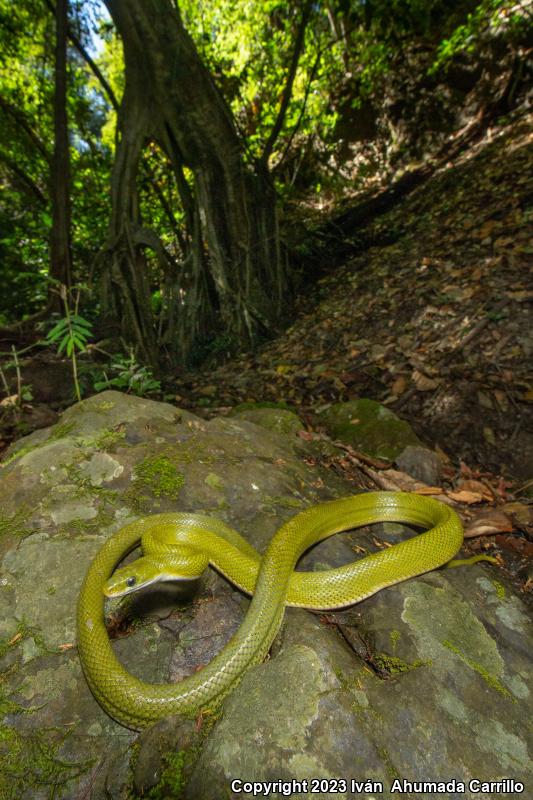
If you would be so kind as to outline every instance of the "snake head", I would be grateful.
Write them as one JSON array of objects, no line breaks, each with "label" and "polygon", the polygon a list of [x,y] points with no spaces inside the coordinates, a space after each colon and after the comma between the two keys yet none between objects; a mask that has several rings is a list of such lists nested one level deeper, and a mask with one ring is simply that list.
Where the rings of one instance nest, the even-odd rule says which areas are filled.
[{"label": "snake head", "polygon": [[165,581],[175,581],[194,580],[200,575],[185,575],[173,570],[169,563],[161,563],[147,557],[142,557],[115,571],[103,586],[104,595],[110,598],[117,598],[125,596],[158,582]]}]

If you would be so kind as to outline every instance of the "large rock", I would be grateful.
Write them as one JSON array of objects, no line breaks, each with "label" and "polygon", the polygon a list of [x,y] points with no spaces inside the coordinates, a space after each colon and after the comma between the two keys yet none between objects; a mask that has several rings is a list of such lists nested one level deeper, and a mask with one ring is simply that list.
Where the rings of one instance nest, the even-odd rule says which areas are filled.
[{"label": "large rock", "polygon": [[[87,689],[75,648],[74,608],[81,581],[93,554],[111,533],[139,514],[175,509],[211,513],[231,523],[261,551],[282,522],[307,505],[353,492],[353,487],[311,465],[310,444],[296,435],[298,424],[283,411],[256,415],[254,422],[239,416],[204,421],[172,406],[107,391],[70,408],[57,425],[20,440],[0,469],[0,558],[0,714],[0,797],[27,800],[54,797],[128,798],[136,791],[156,797],[221,798],[245,796],[232,781],[301,781],[292,797],[390,797],[394,781],[464,781],[466,789],[447,790],[446,797],[487,799],[495,793],[468,787],[469,780],[500,781],[506,777],[532,785],[531,763],[530,626],[523,605],[497,574],[480,566],[441,571],[389,588],[346,612],[322,616],[291,608],[268,661],[248,673],[217,715],[196,726],[167,719],[138,738],[106,716]],[[210,659],[237,627],[249,601],[211,570],[200,587],[199,602],[187,602],[177,588],[143,594],[128,607],[113,608],[114,647],[129,670],[148,682],[179,679]],[[351,561],[355,543],[370,551],[376,536],[393,544],[405,535],[402,526],[387,524],[364,534],[335,536],[307,554],[302,563],[308,570]],[[312,778],[341,782],[322,785],[320,794],[310,792]],[[350,785],[350,781],[375,781],[374,790]],[[419,794],[407,790],[402,796],[415,799]]]},{"label": "large rock", "polygon": [[424,482],[429,486],[435,486],[439,484],[441,463],[436,453],[424,447],[418,446],[408,445],[400,454],[396,459],[397,466],[403,471],[417,480]]},{"label": "large rock", "polygon": [[363,398],[356,400],[338,403],[325,410],[321,415],[321,419],[332,436],[372,456],[393,461],[408,446],[420,446],[421,442],[407,422],[401,419],[386,407],[373,400]]}]

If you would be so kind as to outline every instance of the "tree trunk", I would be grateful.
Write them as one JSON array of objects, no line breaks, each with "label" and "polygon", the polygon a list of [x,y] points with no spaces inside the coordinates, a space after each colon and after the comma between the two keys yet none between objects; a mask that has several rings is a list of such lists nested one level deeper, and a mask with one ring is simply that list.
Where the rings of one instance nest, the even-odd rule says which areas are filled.
[{"label": "tree trunk", "polygon": [[150,104],[143,105],[142,99],[132,92],[127,81],[119,118],[119,140],[112,175],[112,217],[105,255],[105,265],[102,278],[103,322],[113,322],[128,342],[136,342],[139,355],[156,369],[159,360],[154,321],[151,309],[151,296],[144,251],[137,239],[138,233],[142,227],[140,216],[137,183],[139,161],[144,143],[150,128]]},{"label": "tree trunk", "polygon": [[[55,13],[56,23],[55,72],[54,110],[54,148],[51,172],[52,226],[50,249],[51,259],[50,276],[70,288],[72,275],[70,225],[71,221],[70,194],[70,161],[66,99],[67,95],[67,48],[68,0],[57,0]],[[57,308],[62,306],[57,297]]]},{"label": "tree trunk", "polygon": [[[121,134],[113,180],[113,216],[110,243],[128,259],[130,279],[142,269],[136,253],[125,247],[125,230],[135,231],[141,224],[132,173],[133,161],[138,162],[143,139],[154,138],[170,157],[185,211],[188,237],[191,241],[190,268],[195,279],[191,298],[184,297],[185,304],[193,300],[193,312],[197,313],[200,298],[207,316],[214,311],[205,308],[210,282],[216,294],[221,321],[225,330],[244,342],[253,343],[258,335],[274,328],[285,305],[286,277],[280,249],[276,213],[276,200],[270,177],[264,165],[253,170],[244,163],[242,146],[235,129],[231,113],[200,59],[193,42],[170,0],[105,0],[123,41],[126,67],[126,95],[121,108]],[[133,106],[143,109],[144,117],[135,130],[135,151],[130,147]],[[190,170],[192,181],[184,185],[183,166]],[[114,276],[114,286],[122,295],[127,289]],[[126,163],[130,166],[128,176],[120,175]],[[146,293],[137,302],[148,305]],[[125,207],[124,191],[128,192],[130,199]],[[206,264],[210,274],[210,281],[205,276]]]}]

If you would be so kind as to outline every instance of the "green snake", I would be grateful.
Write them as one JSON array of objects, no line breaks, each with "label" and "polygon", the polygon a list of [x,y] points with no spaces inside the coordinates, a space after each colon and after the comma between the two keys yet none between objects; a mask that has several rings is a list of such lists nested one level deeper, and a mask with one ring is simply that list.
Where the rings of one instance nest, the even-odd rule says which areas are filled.
[{"label": "green snake", "polygon": [[[386,587],[437,568],[450,561],[463,543],[463,531],[460,519],[450,507],[428,497],[399,492],[370,492],[315,505],[297,514],[278,529],[262,557],[237,532],[219,520],[204,515],[178,512],[150,515],[125,526],[108,539],[92,561],[80,592],[77,611],[77,643],[82,666],[92,693],[107,713],[128,728],[140,729],[172,713],[195,714],[214,707],[237,685],[246,670],[265,658],[280,627],[286,605],[317,609],[336,609],[354,604]],[[149,684],[129,674],[115,656],[104,622],[104,596],[120,596],[161,580],[194,579],[210,564],[243,591],[253,596],[246,617],[233,637],[208,665],[177,684]],[[358,526],[385,521],[403,522],[428,529],[421,534],[336,569],[314,572],[294,572],[298,560],[309,547],[329,536]],[[114,572],[116,566],[141,540],[144,555]]]}]

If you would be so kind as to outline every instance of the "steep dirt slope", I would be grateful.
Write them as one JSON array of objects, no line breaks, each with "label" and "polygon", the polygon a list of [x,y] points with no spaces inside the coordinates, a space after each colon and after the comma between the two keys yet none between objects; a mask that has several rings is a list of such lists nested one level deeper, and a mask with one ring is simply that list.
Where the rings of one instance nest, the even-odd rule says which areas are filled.
[{"label": "steep dirt slope", "polygon": [[[432,177],[393,209],[353,235],[377,243],[369,249],[355,253],[352,259],[301,294],[294,325],[254,355],[240,357],[215,370],[183,376],[178,385],[178,400],[209,415],[213,409],[245,401],[285,401],[298,408],[311,425],[316,423],[316,411],[333,402],[364,396],[379,400],[408,420],[424,441],[441,447],[453,460],[511,476],[523,483],[533,474],[533,403],[531,322],[533,241],[533,120],[531,116],[487,133],[485,139]],[[379,241],[394,241],[381,247]]]}]

